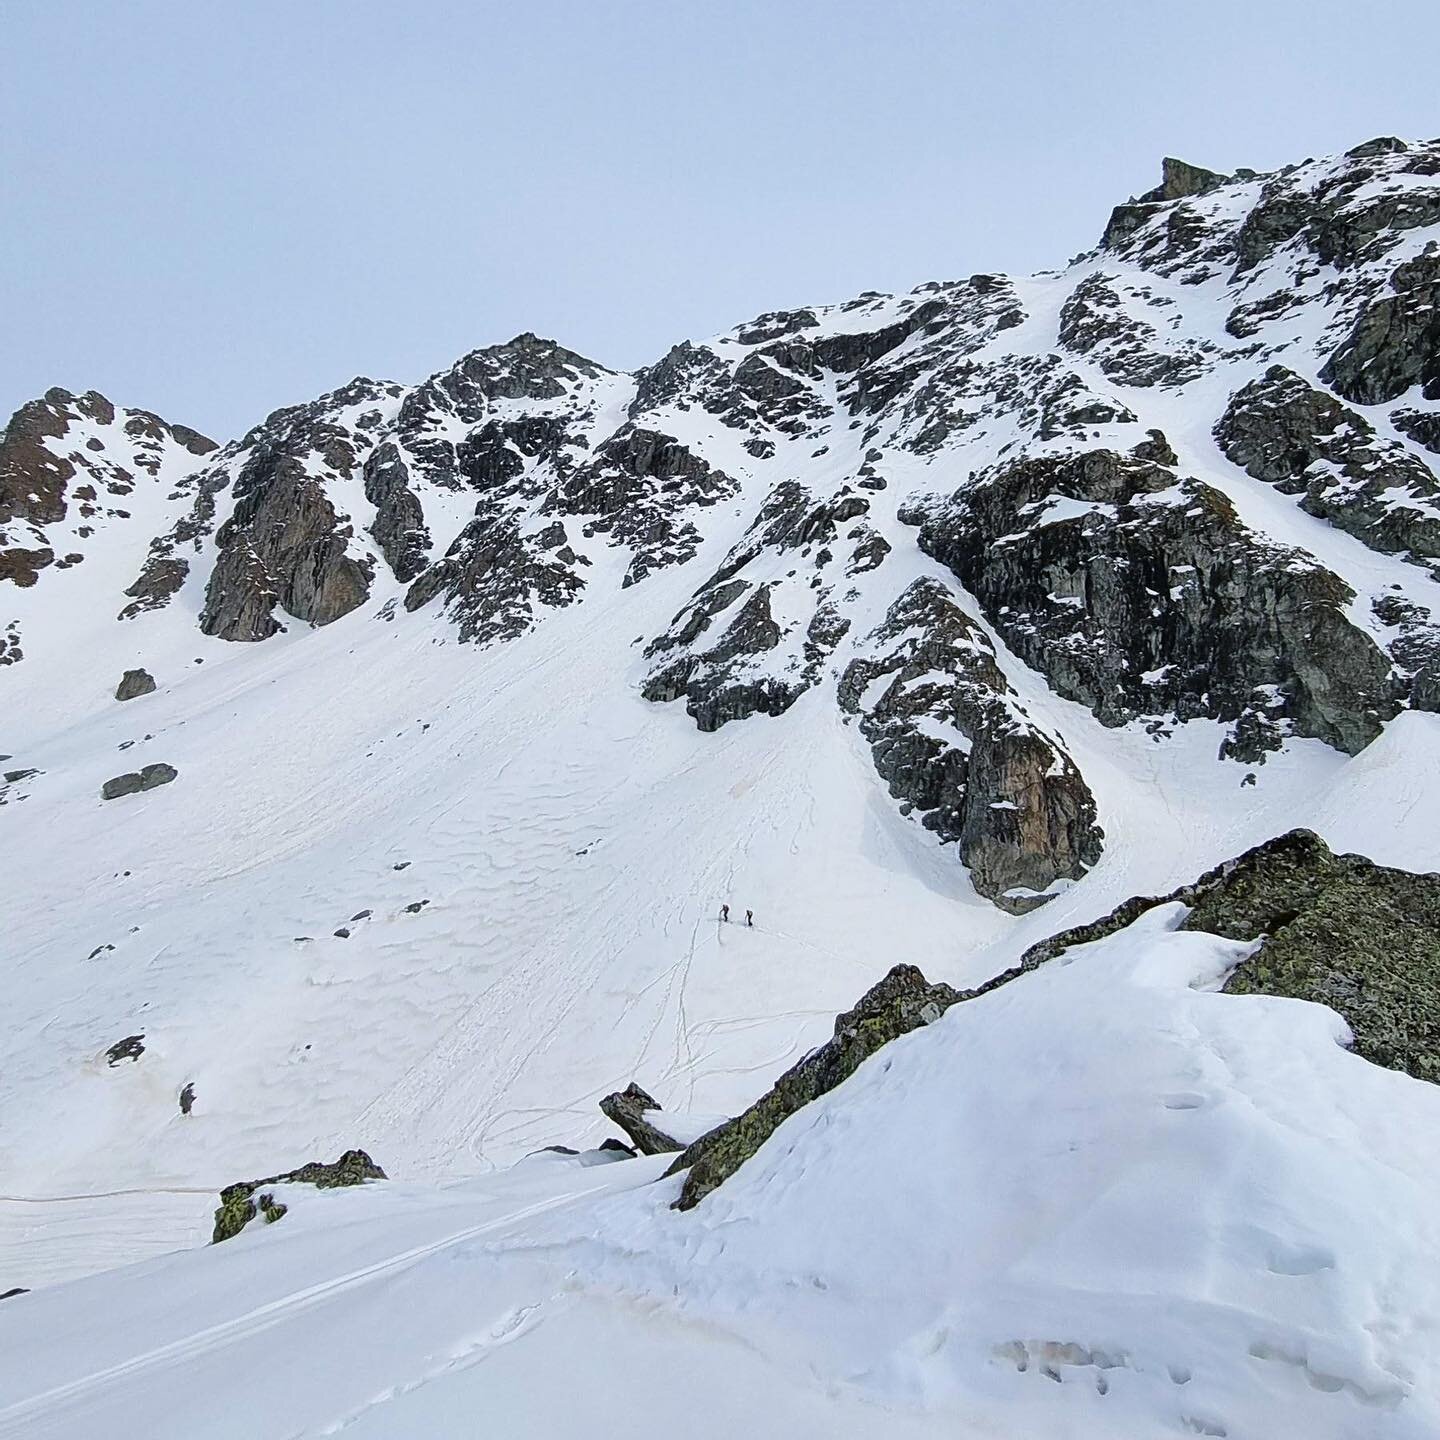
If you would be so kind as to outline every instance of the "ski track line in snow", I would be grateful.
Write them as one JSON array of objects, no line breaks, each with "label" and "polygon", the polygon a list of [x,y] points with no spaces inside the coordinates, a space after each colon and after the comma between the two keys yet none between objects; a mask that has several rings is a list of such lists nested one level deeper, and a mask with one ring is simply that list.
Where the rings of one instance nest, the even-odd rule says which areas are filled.
[{"label": "ski track line in snow", "polygon": [[42,1411],[80,1399],[100,1386],[220,1348],[232,1341],[251,1337],[297,1314],[321,1305],[330,1299],[381,1278],[408,1269],[425,1258],[479,1236],[495,1232],[591,1195],[600,1183],[510,1211],[504,1215],[295,1292],[241,1315],[32,1397],[0,1411],[0,1435],[24,1435],[23,1423]]}]

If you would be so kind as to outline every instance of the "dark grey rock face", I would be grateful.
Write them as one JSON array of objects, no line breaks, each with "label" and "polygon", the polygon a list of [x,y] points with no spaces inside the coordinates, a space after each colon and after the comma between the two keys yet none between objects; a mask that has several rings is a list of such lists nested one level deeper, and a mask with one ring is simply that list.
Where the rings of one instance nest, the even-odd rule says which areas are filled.
[{"label": "dark grey rock face", "polygon": [[561,482],[547,508],[552,512],[584,518],[583,535],[605,534],[628,547],[633,556],[622,583],[626,588],[658,569],[690,560],[699,548],[701,535],[685,514],[699,508],[707,508],[733,496],[739,488],[737,480],[715,468],[672,437],[655,430],[625,424],[597,448],[594,458]]},{"label": "dark grey rock face", "polygon": [[[70,518],[82,522],[74,534],[88,537],[94,523],[113,517],[128,518],[128,499],[138,484],[157,475],[166,452],[177,447],[197,459],[215,449],[215,443],[184,426],[172,426],[147,411],[120,411],[98,391],[77,395],[56,387],[17,410],[0,436],[0,579],[26,589],[36,583],[39,572],[55,564],[63,568],[84,558],[77,552],[61,558],[47,539],[47,527]],[[84,447],[70,437],[71,425],[82,425],[92,433]]]},{"label": "dark grey rock face", "polygon": [[[1426,253],[1397,267],[1391,279],[1391,291],[1370,302],[1358,317],[1351,332],[1325,366],[1320,378],[1351,402],[1362,404],[1387,403],[1420,384],[1427,399],[1440,399],[1440,250],[1432,244]],[[1435,219],[1440,219],[1440,192],[1435,192]]]},{"label": "dark grey rock face", "polygon": [[363,480],[366,497],[376,508],[376,518],[369,529],[395,576],[403,583],[411,581],[424,569],[431,542],[421,503],[409,485],[409,473],[399,447],[388,440],[371,452],[364,465]]},{"label": "dark grey rock face", "polygon": [[476,643],[515,638],[530,628],[540,608],[560,608],[576,601],[584,587],[573,553],[566,558],[564,526],[535,533],[523,533],[520,520],[510,513],[486,514],[469,522],[449,548],[444,558],[429,567],[412,583],[405,596],[405,610],[414,611],[442,596],[448,613],[458,622],[459,639]]},{"label": "dark grey rock face", "polygon": [[144,766],[139,772],[129,772],[105,781],[101,791],[102,799],[109,800],[131,794],[147,791],[172,782],[179,774],[174,767],[163,762]]},{"label": "dark grey rock face", "polygon": [[235,486],[236,504],[231,516],[216,534],[220,554],[207,591],[200,627],[204,633],[231,640],[261,640],[281,627],[272,614],[276,605],[299,620],[318,625],[329,623],[365,602],[372,573],[366,564],[348,553],[349,526],[342,524],[322,485],[309,476],[301,460],[264,446],[246,464]]},{"label": "dark grey rock face", "polygon": [[845,670],[838,689],[841,707],[860,716],[860,729],[871,745],[876,767],[894,797],[920,812],[924,824],[944,840],[955,842],[979,892],[1015,913],[1033,907],[1059,878],[1078,878],[1099,858],[1102,838],[1092,794],[1062,744],[1029,721],[1001,670],[988,637],[937,580],[920,579],[905,591]]},{"label": "dark grey rock face", "polygon": [[1000,465],[977,476],[945,505],[921,519],[920,546],[954,571],[1010,646],[1065,696],[1088,705],[1105,724],[1119,724],[1143,714],[1248,722],[1231,752],[1251,759],[1288,729],[1355,754],[1399,708],[1386,657],[1343,613],[1354,592],[1304,553],[1270,543],[1246,528],[1221,493],[1161,466],[1104,450]]},{"label": "dark grey rock face", "polygon": [[658,1102],[633,1081],[625,1090],[608,1095],[599,1102],[600,1109],[610,1120],[624,1130],[640,1153],[650,1155],[680,1151],[685,1147],[664,1131],[663,1112]]},{"label": "dark grey rock face", "polygon": [[1311,386],[1293,372],[1278,364],[1236,393],[1216,427],[1215,437],[1225,455],[1251,475],[1287,493],[1301,495],[1301,508],[1340,527],[1373,548],[1386,553],[1412,552],[1417,558],[1440,558],[1440,481],[1425,464],[1399,444],[1378,437],[1368,419]]},{"label": "dark grey rock face", "polygon": [[154,692],[156,688],[156,682],[146,669],[140,668],[126,670],[115,692],[115,700],[125,701]]},{"label": "dark grey rock face", "polygon": [[[770,494],[747,532],[663,635],[650,642],[645,655],[656,663],[641,689],[645,698],[662,703],[685,698],[687,711],[705,732],[753,714],[781,715],[818,680],[822,667],[851,623],[834,599],[828,576],[838,570],[837,579],[865,572],[882,563],[889,547],[865,520],[871,501],[848,488],[822,501],[796,482],[787,480]],[[798,617],[779,624],[772,610],[772,597],[783,585]],[[772,568],[777,557],[791,569],[778,578],[748,579],[746,571]]]},{"label": "dark grey rock face", "polygon": [[1133,386],[1180,385],[1196,378],[1207,366],[1206,352],[1192,341],[1176,348],[1162,342],[1156,326],[1136,318],[1124,304],[1116,279],[1097,273],[1083,279],[1062,308],[1059,326],[1059,343],[1073,353],[1093,357],[1110,381]]}]

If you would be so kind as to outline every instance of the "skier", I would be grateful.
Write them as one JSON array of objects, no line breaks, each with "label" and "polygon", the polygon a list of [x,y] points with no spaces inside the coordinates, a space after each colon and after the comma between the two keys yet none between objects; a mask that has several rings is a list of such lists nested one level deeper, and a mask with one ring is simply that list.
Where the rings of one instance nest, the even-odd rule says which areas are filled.
[{"label": "skier", "polygon": [[727,902],[721,905],[720,916],[722,923],[729,921],[729,907]]},{"label": "skier", "polygon": [[748,909],[746,911],[746,925],[753,928],[753,911]]}]

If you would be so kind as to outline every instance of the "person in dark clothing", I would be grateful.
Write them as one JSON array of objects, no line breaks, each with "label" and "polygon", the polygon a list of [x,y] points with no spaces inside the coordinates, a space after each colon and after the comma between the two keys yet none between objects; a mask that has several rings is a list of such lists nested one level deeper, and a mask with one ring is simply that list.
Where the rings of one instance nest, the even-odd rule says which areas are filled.
[{"label": "person in dark clothing", "polygon": [[729,918],[729,907],[727,902],[726,904],[722,904],[720,911],[720,918],[722,922],[728,922]]},{"label": "person in dark clothing", "polygon": [[747,927],[753,927],[753,911],[748,909],[746,911],[746,923]]}]

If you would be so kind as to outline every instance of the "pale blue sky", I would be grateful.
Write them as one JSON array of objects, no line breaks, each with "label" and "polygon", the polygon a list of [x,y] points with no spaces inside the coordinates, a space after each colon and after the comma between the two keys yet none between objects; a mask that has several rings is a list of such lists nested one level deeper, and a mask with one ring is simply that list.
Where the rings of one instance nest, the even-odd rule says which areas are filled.
[{"label": "pale blue sky", "polygon": [[1154,183],[1165,152],[1216,168],[1268,168],[1387,133],[1426,137],[1440,131],[1435,74],[1440,22],[1437,0],[1019,0],[964,4],[964,0],[509,0],[0,0],[0,315],[0,411],[55,385],[103,392],[224,437],[358,373],[415,380],[473,348],[534,329],[619,368],[645,364],[678,339],[721,330],[762,310],[995,269],[1026,271],[1061,262],[1094,242],[1113,203]]}]

